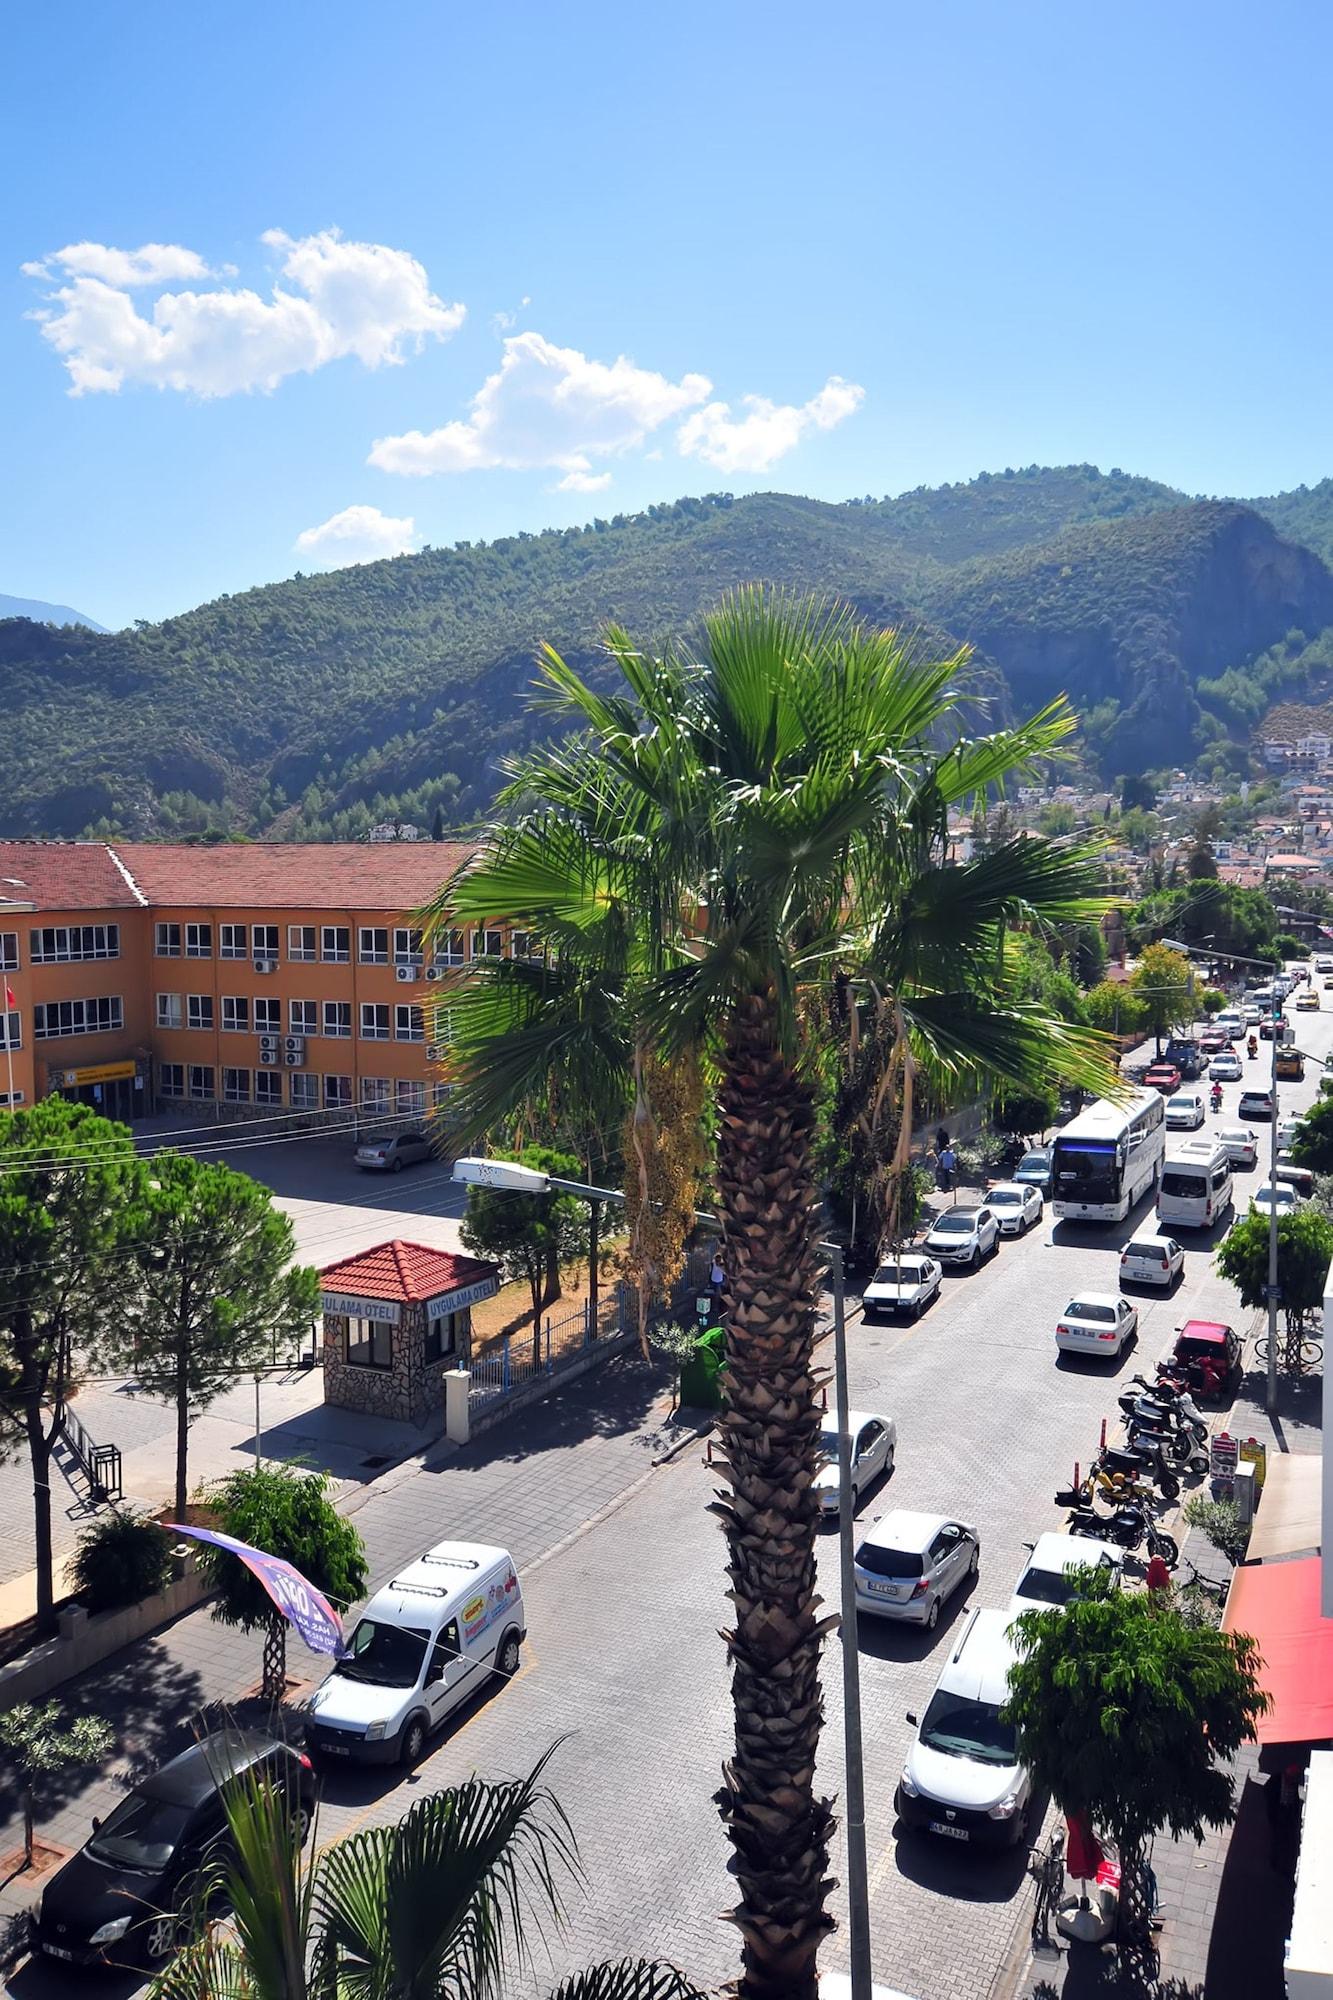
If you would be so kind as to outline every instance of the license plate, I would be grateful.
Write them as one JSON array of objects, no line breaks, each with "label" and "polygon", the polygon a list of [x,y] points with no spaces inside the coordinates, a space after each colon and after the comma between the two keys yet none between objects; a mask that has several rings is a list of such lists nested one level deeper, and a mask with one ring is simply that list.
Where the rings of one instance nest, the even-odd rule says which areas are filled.
[{"label": "license plate", "polygon": [[350,1756],[350,1746],[342,1744],[331,1744],[321,1746],[327,1754],[338,1756]]},{"label": "license plate", "polygon": [[73,1962],[76,1956],[75,1952],[70,1949],[50,1944],[43,1944],[43,1950],[45,1954],[61,1960]]},{"label": "license plate", "polygon": [[965,1841],[969,1839],[968,1829],[943,1822],[931,1822],[929,1830],[933,1833],[947,1837]]},{"label": "license plate", "polygon": [[878,1595],[897,1596],[899,1587],[890,1583],[872,1581],[869,1585],[870,1590]]}]

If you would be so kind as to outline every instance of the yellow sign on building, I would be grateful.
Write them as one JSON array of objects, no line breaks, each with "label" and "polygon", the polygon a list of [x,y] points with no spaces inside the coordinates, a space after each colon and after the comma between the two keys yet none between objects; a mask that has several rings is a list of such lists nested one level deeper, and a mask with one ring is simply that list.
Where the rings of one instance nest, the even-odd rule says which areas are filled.
[{"label": "yellow sign on building", "polygon": [[135,1061],[129,1060],[67,1070],[63,1073],[66,1087],[89,1085],[133,1077],[136,1072]]}]

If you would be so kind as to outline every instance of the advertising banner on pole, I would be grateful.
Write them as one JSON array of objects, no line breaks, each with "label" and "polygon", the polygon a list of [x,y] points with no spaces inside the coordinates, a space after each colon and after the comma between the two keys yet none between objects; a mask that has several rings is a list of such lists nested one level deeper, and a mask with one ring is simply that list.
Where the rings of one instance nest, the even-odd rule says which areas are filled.
[{"label": "advertising banner on pole", "polygon": [[323,1595],[288,1562],[217,1531],[167,1522],[168,1531],[189,1537],[233,1554],[251,1570],[282,1615],[291,1622],[311,1651],[339,1656],[344,1652],[341,1620]]}]

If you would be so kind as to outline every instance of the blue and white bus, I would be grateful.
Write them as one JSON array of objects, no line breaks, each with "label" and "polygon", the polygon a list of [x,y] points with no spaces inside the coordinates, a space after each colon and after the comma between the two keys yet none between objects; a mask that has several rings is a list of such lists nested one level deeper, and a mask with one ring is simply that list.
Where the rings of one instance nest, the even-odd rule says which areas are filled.
[{"label": "blue and white bus", "polygon": [[1052,1207],[1056,1219],[1112,1222],[1124,1219],[1143,1195],[1157,1187],[1165,1151],[1165,1109],[1163,1097],[1156,1090],[1140,1090],[1122,1104],[1101,1100],[1088,1107],[1055,1136],[1052,1164]]}]

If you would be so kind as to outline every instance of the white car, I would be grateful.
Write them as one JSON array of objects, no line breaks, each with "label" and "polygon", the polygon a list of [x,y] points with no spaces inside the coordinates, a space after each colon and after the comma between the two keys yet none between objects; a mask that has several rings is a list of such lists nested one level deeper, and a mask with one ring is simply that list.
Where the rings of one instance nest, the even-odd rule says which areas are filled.
[{"label": "white car", "polygon": [[[848,1420],[851,1449],[851,1476],[854,1514],[857,1510],[863,1493],[877,1477],[892,1472],[896,1445],[896,1425],[893,1419],[850,1410]],[[838,1428],[836,1412],[831,1411],[824,1416],[819,1438],[820,1460],[813,1488],[823,1519],[836,1519],[839,1510],[841,1487],[838,1453]]]},{"label": "white car", "polygon": [[1186,1129],[1191,1130],[1197,1129],[1205,1123],[1206,1115],[1203,1095],[1196,1090],[1178,1092],[1166,1104],[1165,1123],[1168,1130]]},{"label": "white car", "polygon": [[942,1211],[924,1239],[924,1247],[929,1254],[943,1262],[965,1265],[973,1269],[997,1247],[999,1236],[997,1219],[987,1206],[959,1206]]},{"label": "white car", "polygon": [[1184,1263],[1184,1250],[1178,1241],[1168,1235],[1146,1232],[1134,1236],[1120,1254],[1120,1282],[1158,1286],[1168,1290]]},{"label": "white car", "polygon": [[1045,1203],[1040,1189],[1030,1184],[1015,1182],[996,1183],[988,1188],[985,1199],[986,1206],[994,1213],[1001,1234],[1021,1235],[1041,1219]]},{"label": "white car", "polygon": [[1239,1081],[1243,1075],[1243,1068],[1240,1058],[1231,1050],[1225,1050],[1214,1056],[1208,1065],[1208,1075],[1212,1080],[1223,1081]]},{"label": "white car", "polygon": [[1127,1342],[1138,1330],[1138,1309],[1119,1296],[1089,1290],[1072,1298],[1056,1326],[1056,1342],[1058,1350],[1078,1354],[1111,1357],[1119,1355]]},{"label": "white car", "polygon": [[1277,1130],[1277,1142],[1279,1153],[1290,1150],[1303,1121],[1299,1119],[1287,1119],[1279,1122]]},{"label": "white car", "polygon": [[942,1272],[940,1264],[934,1259],[916,1252],[911,1252],[881,1262],[873,1278],[865,1287],[862,1294],[863,1316],[868,1319],[880,1314],[907,1312],[916,1318],[940,1291]]},{"label": "white car", "polygon": [[1262,1011],[1257,1004],[1247,1004],[1243,1009],[1243,1017],[1247,1026],[1257,1027],[1262,1019]]},{"label": "white car", "polygon": [[979,1565],[979,1533],[975,1527],[955,1519],[908,1510],[896,1510],[875,1521],[855,1551],[855,1593],[858,1610],[935,1629],[942,1606],[949,1596],[977,1573]]},{"label": "white car", "polygon": [[1245,1126],[1230,1125],[1217,1128],[1214,1135],[1218,1143],[1226,1153],[1232,1165],[1253,1168],[1257,1162],[1257,1136]]},{"label": "white car", "polygon": [[1250,1196],[1249,1213],[1267,1215],[1275,1207],[1279,1219],[1296,1212],[1299,1199],[1295,1187],[1281,1183],[1275,1186],[1267,1183],[1254,1189]]},{"label": "white car", "polygon": [[1074,1572],[1107,1568],[1118,1585],[1122,1574],[1122,1550],[1107,1541],[1047,1531],[1030,1545],[1031,1554],[1008,1605],[1010,1620],[1027,1611],[1064,1607],[1077,1594],[1079,1579]]}]

